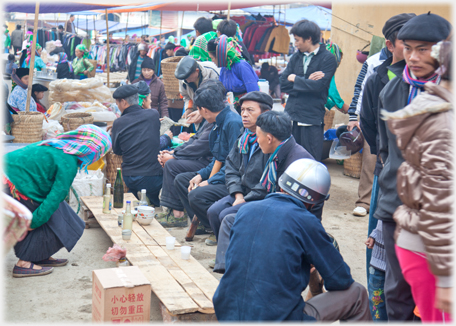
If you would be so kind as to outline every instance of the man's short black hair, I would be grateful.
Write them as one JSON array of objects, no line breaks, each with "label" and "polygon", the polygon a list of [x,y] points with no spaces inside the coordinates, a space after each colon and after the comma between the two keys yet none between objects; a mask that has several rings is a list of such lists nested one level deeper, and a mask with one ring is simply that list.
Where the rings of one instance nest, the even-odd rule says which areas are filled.
[{"label": "man's short black hair", "polygon": [[63,25],[59,25],[58,28],[59,29],[63,30],[64,29]]},{"label": "man's short black hair", "polygon": [[17,24],[16,27],[16,29],[19,29],[17,30],[21,29],[21,25],[19,24]]},{"label": "man's short black hair", "polygon": [[318,25],[315,23],[311,21],[305,19],[299,21],[294,24],[290,32],[290,34],[300,37],[304,40],[306,40],[310,37],[313,45],[315,45],[319,43],[321,38],[321,31]]},{"label": "man's short black hair", "polygon": [[291,119],[287,113],[269,110],[259,115],[257,119],[256,124],[263,132],[272,134],[275,138],[281,141],[285,140],[291,136],[292,130],[292,126]]},{"label": "man's short black hair", "polygon": [[212,31],[213,31],[212,20],[208,19],[204,17],[201,17],[197,19],[193,26],[195,30],[202,34]]},{"label": "man's short black hair", "polygon": [[13,54],[9,54],[8,57],[8,61],[14,61],[15,59],[15,55]]},{"label": "man's short black hair", "polygon": [[220,33],[227,36],[228,37],[234,37],[236,34],[237,29],[237,25],[235,21],[225,19],[219,23],[217,27],[217,31],[220,31]]},{"label": "man's short black hair", "polygon": [[222,111],[225,107],[225,102],[224,104],[225,97],[223,94],[226,90],[221,82],[217,80],[212,81],[214,82],[203,82],[200,86],[195,92],[194,103],[197,108],[205,108],[212,112],[218,112]]},{"label": "man's short black hair", "polygon": [[166,50],[173,50],[177,47],[176,46],[174,43],[170,42],[168,42],[165,46],[164,48],[166,52]]},{"label": "man's short black hair", "polygon": [[212,87],[212,88],[217,90],[217,91],[221,92],[223,98],[225,99],[226,97],[227,91],[225,87],[221,81],[217,79],[206,79],[201,83],[200,87]]},{"label": "man's short black hair", "polygon": [[397,36],[400,30],[398,30],[394,32],[388,37],[388,39],[392,44],[395,48],[396,44],[395,43],[397,39]]},{"label": "man's short black hair", "polygon": [[74,14],[72,14],[71,13],[70,18],[74,17]]}]

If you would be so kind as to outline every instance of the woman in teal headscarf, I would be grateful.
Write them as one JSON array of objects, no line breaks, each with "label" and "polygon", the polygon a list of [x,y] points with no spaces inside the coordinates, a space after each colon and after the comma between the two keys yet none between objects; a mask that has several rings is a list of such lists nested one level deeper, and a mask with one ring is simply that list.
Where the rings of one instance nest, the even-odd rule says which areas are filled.
[{"label": "woman in teal headscarf", "polygon": [[94,66],[88,61],[89,52],[85,46],[86,45],[80,44],[76,47],[75,52],[76,58],[74,58],[72,65],[73,67],[75,79],[83,79],[87,78],[87,74],[94,69]]},{"label": "woman in teal headscarf", "polygon": [[[42,47],[37,42],[36,46],[35,55],[34,69],[35,68],[39,71],[40,71],[44,68],[46,68],[46,65],[40,56],[42,51]],[[30,67],[31,53],[31,45],[27,50],[27,56],[25,60],[23,61],[22,68],[28,68]]]}]

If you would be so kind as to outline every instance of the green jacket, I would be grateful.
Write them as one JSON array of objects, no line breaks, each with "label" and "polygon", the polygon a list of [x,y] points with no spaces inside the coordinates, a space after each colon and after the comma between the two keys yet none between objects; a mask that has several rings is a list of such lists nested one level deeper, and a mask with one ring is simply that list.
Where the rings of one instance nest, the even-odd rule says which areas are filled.
[{"label": "green jacket", "polygon": [[324,106],[329,110],[335,106],[341,109],[344,104],[344,100],[341,98],[336,85],[335,80],[333,75],[328,92],[328,96],[326,105]]},{"label": "green jacket", "polygon": [[35,143],[9,153],[4,156],[4,163],[5,173],[9,180],[14,184],[18,191],[32,200],[41,204],[33,213],[31,228],[36,228],[47,222],[51,216],[57,209],[60,203],[65,200],[71,186],[78,170],[78,157],[70,154],[65,154],[62,150],[47,146],[38,146],[39,143]]},{"label": "green jacket", "polygon": [[91,71],[95,68],[94,67],[87,59],[82,58],[80,59],[76,57],[73,61],[72,64],[74,71],[74,75],[83,74],[84,71],[87,70],[90,72]]}]

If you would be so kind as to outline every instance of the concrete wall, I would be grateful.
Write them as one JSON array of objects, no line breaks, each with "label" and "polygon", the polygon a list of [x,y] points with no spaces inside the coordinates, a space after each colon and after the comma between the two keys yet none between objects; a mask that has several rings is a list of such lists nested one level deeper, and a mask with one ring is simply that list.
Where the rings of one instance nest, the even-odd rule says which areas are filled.
[{"label": "concrete wall", "polygon": [[[343,59],[336,73],[336,83],[340,94],[346,103],[350,103],[352,98],[355,83],[362,66],[356,59],[356,51],[361,49],[370,42],[373,34],[377,36],[384,37],[381,31],[386,20],[395,15],[402,13],[414,13],[418,15],[430,11],[433,13],[440,15],[454,24],[451,20],[452,7],[450,3],[431,4],[427,5],[423,3],[413,4],[409,2],[401,5],[393,5],[390,3],[384,5],[377,3],[368,4],[360,3],[343,3],[335,1],[332,5],[332,21],[331,40],[340,46],[343,52]],[[335,119],[335,124],[348,121],[348,116],[337,113]]]}]

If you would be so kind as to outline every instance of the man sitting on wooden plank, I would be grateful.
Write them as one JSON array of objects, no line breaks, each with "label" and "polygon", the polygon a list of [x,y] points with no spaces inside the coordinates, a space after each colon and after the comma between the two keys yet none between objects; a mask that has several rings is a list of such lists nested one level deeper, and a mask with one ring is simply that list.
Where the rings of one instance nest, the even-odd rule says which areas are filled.
[{"label": "man sitting on wooden plank", "polygon": [[[231,232],[231,243],[226,255],[226,272],[222,278],[213,298],[215,312],[218,321],[321,321],[333,322],[338,320],[345,321],[372,321],[366,289],[359,283],[354,282],[349,268],[325,231],[320,221],[310,211],[312,206],[327,200],[331,181],[329,173],[324,165],[311,159],[301,159],[292,163],[279,179],[278,184],[283,192],[270,194],[264,200],[247,203],[238,211],[236,220]],[[317,269],[325,281],[325,287],[329,292],[320,294],[307,301],[303,300],[302,293],[307,286],[313,268]]]},{"label": "man sitting on wooden plank", "polygon": [[[199,112],[208,123],[214,123],[214,127],[210,133],[209,138],[209,143],[213,157],[212,162],[205,167],[196,172],[190,172],[179,174],[175,179],[175,187],[181,201],[190,218],[196,215],[198,220],[202,223],[203,228],[199,228],[203,234],[205,228],[209,229],[210,225],[207,216],[207,210],[214,202],[225,196],[229,195],[228,191],[225,185],[225,161],[231,149],[234,145],[242,127],[242,121],[239,115],[231,110],[229,106],[225,104],[225,97],[226,91],[220,81],[216,80],[208,80],[203,82],[196,92],[194,102]],[[214,166],[219,168],[214,170]]]}]

